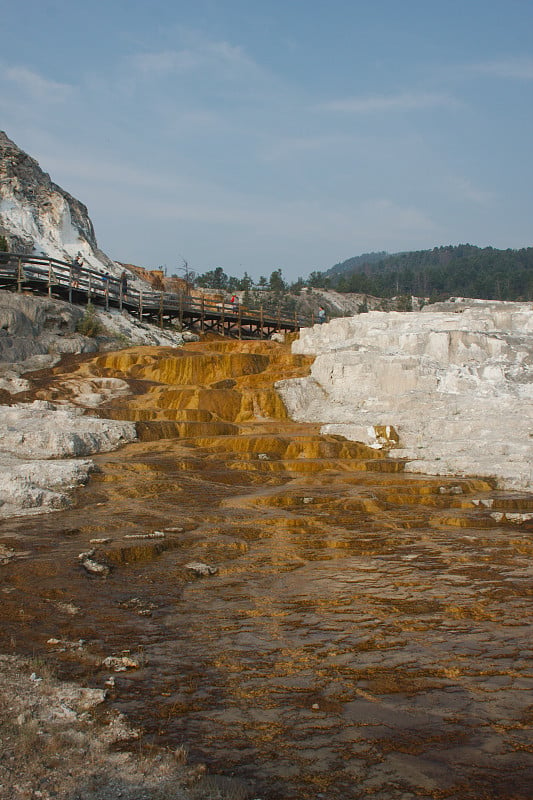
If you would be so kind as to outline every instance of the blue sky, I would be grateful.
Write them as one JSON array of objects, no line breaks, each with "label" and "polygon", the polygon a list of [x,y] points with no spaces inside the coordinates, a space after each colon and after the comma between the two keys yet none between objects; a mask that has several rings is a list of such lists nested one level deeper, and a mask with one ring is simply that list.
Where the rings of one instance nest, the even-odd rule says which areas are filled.
[{"label": "blue sky", "polygon": [[126,1],[0,0],[0,128],[48,172],[52,179],[88,206],[100,247],[114,259],[150,267],[165,266],[170,274],[186,260],[199,273],[220,266],[230,275],[268,276],[279,267],[290,281],[358,254],[376,250],[399,251],[462,243],[503,248],[533,245],[533,0],[375,0],[371,3],[357,0],[263,0]]}]

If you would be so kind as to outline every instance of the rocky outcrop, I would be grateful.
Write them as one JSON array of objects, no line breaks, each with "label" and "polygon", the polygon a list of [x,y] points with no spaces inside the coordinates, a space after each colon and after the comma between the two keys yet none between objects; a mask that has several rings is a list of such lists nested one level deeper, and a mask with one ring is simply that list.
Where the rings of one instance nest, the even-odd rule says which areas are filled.
[{"label": "rocky outcrop", "polygon": [[395,311],[406,310],[405,305],[410,304],[407,310],[418,309],[421,301],[415,297],[408,298],[404,297],[383,298],[361,293],[351,293],[339,292],[329,289],[308,287],[302,290],[296,300],[296,309],[298,314],[306,318],[313,314],[316,320],[321,306],[324,310],[328,319],[343,316],[350,316],[374,310],[387,311]]},{"label": "rocky outcrop", "polygon": [[31,404],[1,407],[2,425],[0,432],[0,445],[4,453],[9,453],[15,456],[33,459],[54,458],[74,458],[85,457],[95,453],[111,451],[120,445],[136,439],[135,425],[131,423],[84,416],[82,409],[68,408],[60,408],[46,401],[36,401]]},{"label": "rocky outcrop", "polygon": [[[124,381],[104,376],[80,381],[53,404],[35,403],[23,406],[0,406],[0,517],[39,513],[68,506],[71,489],[87,480],[94,464],[86,456],[113,449],[136,438],[136,425],[83,416],[83,409],[96,407],[105,401],[130,391]],[[95,337],[82,336],[75,329],[86,313],[85,309],[51,298],[0,291],[0,402],[11,404],[14,395],[29,390],[33,384],[27,374],[56,364],[63,354],[96,352],[101,350],[122,349],[129,345],[179,346],[184,342],[181,334],[139,322],[126,313],[95,311],[101,326],[101,334]],[[82,408],[67,408],[71,402]]]},{"label": "rocky outcrop", "polygon": [[74,487],[85,484],[94,468],[93,462],[87,459],[61,459],[55,460],[37,459],[29,461],[12,456],[6,456],[3,452],[0,456],[0,518],[31,515],[65,508],[70,505],[70,493]]},{"label": "rocky outcrop", "polygon": [[53,353],[94,352],[99,348],[96,341],[80,335],[76,333],[76,326],[84,315],[84,309],[67,303],[44,297],[38,298],[33,296],[5,291],[0,291],[0,362],[20,362],[34,356]]},{"label": "rocky outcrop", "polygon": [[0,131],[0,234],[6,236],[11,251],[48,256],[69,262],[80,251],[88,265],[103,271],[118,271],[118,267],[98,248],[93,226],[88,214],[87,207],[53,182],[34,159],[19,148],[4,132]]},{"label": "rocky outcrop", "polygon": [[[392,454],[409,459],[407,469],[435,474],[473,474],[495,478],[502,487],[531,488],[533,481],[533,311],[527,303],[456,302],[435,310],[400,314],[373,312],[302,330],[292,352],[317,356],[309,377],[276,384],[291,415],[295,420],[321,422],[323,431],[379,446],[393,447]],[[392,435],[387,442],[387,429]]]},{"label": "rocky outcrop", "polygon": [[69,496],[72,488],[86,481],[93,468],[93,462],[86,457],[98,452],[109,451],[136,438],[136,429],[133,423],[108,420],[83,416],[81,409],[64,409],[47,402],[38,401],[31,404],[14,406],[0,406],[0,518],[37,513],[67,507],[70,502]]},{"label": "rocky outcrop", "polygon": [[[178,346],[183,343],[183,335],[173,330],[162,330],[152,325],[139,322],[126,312],[110,311],[94,311],[101,328],[100,335],[92,337],[84,336],[77,332],[77,328],[87,312],[85,308],[49,298],[0,290],[0,362],[17,363],[38,356],[51,356],[47,363],[52,363],[55,356],[72,353],[89,353],[101,350],[120,349],[130,345],[161,345]],[[43,361],[37,365],[27,367],[37,369],[46,365]]]}]

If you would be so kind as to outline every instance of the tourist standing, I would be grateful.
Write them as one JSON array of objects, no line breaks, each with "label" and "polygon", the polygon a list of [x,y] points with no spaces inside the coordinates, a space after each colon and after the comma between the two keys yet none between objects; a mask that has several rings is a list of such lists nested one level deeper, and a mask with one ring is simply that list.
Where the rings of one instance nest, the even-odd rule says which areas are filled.
[{"label": "tourist standing", "polygon": [[79,288],[79,283],[81,275],[81,271],[83,266],[83,258],[79,252],[71,264],[71,282],[72,288]]}]

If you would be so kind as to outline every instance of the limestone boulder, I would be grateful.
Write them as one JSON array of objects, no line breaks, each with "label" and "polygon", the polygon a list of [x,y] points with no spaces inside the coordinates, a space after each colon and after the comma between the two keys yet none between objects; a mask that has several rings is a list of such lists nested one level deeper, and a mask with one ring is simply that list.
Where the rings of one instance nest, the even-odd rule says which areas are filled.
[{"label": "limestone boulder", "polygon": [[98,348],[94,341],[76,334],[76,327],[84,312],[82,308],[44,297],[37,298],[33,296],[0,290],[0,362],[22,362],[34,356],[52,353],[93,352]]},{"label": "limestone boulder", "polygon": [[46,401],[36,401],[32,404],[0,407],[1,422],[0,427],[0,449],[15,456],[33,459],[83,457],[99,452],[107,452],[136,438],[135,423],[83,416],[82,410],[74,408],[60,408]]},{"label": "limestone boulder", "polygon": [[70,504],[71,489],[86,482],[94,467],[92,461],[86,457],[98,452],[112,450],[136,438],[136,429],[134,423],[109,420],[84,416],[80,409],[59,407],[45,401],[37,401],[31,404],[14,406],[0,406],[0,518],[38,513],[63,508]]}]

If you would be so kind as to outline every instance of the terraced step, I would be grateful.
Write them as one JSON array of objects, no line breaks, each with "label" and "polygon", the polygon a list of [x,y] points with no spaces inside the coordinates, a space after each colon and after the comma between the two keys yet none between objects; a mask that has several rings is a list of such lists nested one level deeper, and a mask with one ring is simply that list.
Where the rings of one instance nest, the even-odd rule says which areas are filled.
[{"label": "terraced step", "polygon": [[494,511],[517,512],[533,512],[533,495],[529,494],[519,494],[513,495],[501,494],[495,493],[492,498],[492,504],[491,506]]},{"label": "terraced step", "polygon": [[324,459],[359,460],[360,462],[389,460],[383,452],[374,450],[366,445],[356,442],[351,442],[340,437],[325,436],[317,434],[306,435],[255,434],[246,435],[243,428],[239,436],[227,437],[217,439],[213,437],[208,439],[200,436],[195,442],[195,446],[214,452],[225,452],[237,454],[265,454],[271,459],[280,458],[290,460],[303,459]]},{"label": "terraced step", "polygon": [[499,522],[493,518],[491,514],[484,512],[479,511],[468,513],[448,513],[444,512],[432,515],[429,520],[430,527],[442,528],[444,527],[453,528],[488,529],[499,527]]},{"label": "terraced step", "polygon": [[138,437],[140,441],[155,441],[163,439],[169,439],[182,438],[186,439],[199,437],[214,436],[234,436],[238,431],[238,426],[225,422],[177,422],[168,421],[141,421],[136,423]]},{"label": "terraced step", "polygon": [[144,421],[167,421],[200,422],[208,422],[214,419],[213,414],[209,411],[202,409],[160,409],[138,408],[130,408],[126,406],[122,408],[115,408],[105,411],[105,417],[110,419],[131,421],[135,422]]}]

